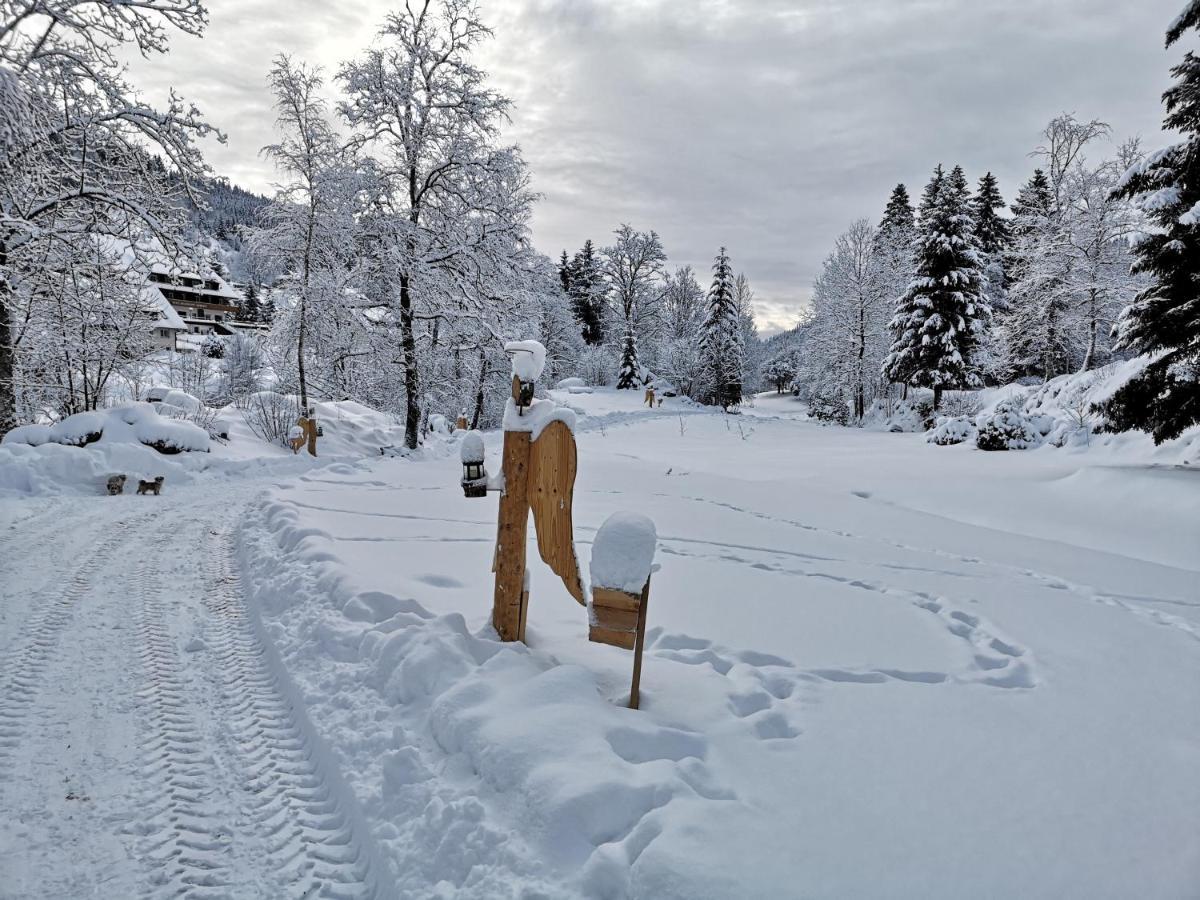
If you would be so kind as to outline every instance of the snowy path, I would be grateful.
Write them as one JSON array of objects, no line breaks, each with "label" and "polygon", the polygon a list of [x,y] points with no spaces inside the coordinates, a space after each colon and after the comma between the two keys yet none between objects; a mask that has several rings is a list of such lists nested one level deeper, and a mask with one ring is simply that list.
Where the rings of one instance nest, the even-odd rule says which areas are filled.
[{"label": "snowy path", "polygon": [[38,514],[21,509],[3,535],[5,611],[0,707],[0,857],[0,897],[367,897],[376,895],[370,853],[361,844],[353,799],[326,769],[301,712],[297,713],[267,650],[247,616],[239,580],[232,567],[231,530],[253,489],[245,484],[208,490],[181,488],[160,498],[124,497],[54,507]]}]

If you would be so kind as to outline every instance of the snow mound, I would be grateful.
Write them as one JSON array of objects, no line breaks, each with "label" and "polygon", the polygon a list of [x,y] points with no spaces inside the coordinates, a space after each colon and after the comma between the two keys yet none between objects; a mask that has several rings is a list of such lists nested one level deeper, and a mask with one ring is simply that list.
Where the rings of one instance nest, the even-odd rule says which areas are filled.
[{"label": "snow mound", "polygon": [[463,437],[460,447],[460,458],[463,463],[482,463],[485,459],[485,447],[482,433],[476,430],[472,430]]},{"label": "snow mound", "polygon": [[79,448],[98,443],[141,443],[168,455],[184,451],[207,452],[209,448],[209,436],[205,430],[191,423],[161,417],[150,404],[131,403],[100,411],[78,413],[67,417],[51,426],[37,425],[22,426],[7,433],[2,440],[5,445],[23,445],[36,448],[51,444]]},{"label": "snow mound", "polygon": [[646,516],[638,513],[619,511],[609,516],[597,531],[593,545],[590,566],[592,588],[605,588],[639,594],[651,574],[657,539],[655,523]]},{"label": "snow mound", "polygon": [[51,442],[64,445],[80,447],[98,441],[101,437],[107,419],[101,412],[82,412],[68,416],[50,427],[49,436]]},{"label": "snow mound", "polygon": [[506,403],[503,421],[503,430],[513,432],[531,432],[531,440],[536,440],[547,426],[555,421],[562,421],[574,433],[576,429],[576,414],[574,410],[560,405],[552,400],[533,400],[530,406],[520,409],[510,397]]},{"label": "snow mound", "polygon": [[928,442],[943,446],[963,443],[973,439],[976,435],[977,429],[973,420],[969,417],[964,416],[948,417],[938,417],[937,424],[933,430],[929,431],[926,438]]},{"label": "snow mound", "polygon": [[5,434],[0,442],[12,445],[19,444],[36,447],[52,442],[52,434],[50,426],[39,424],[31,424],[16,427]]},{"label": "snow mound", "polygon": [[511,356],[512,362],[512,374],[524,381],[530,382],[535,381],[540,377],[544,369],[546,354],[545,347],[539,342],[531,340],[509,342],[505,344],[505,352]]}]

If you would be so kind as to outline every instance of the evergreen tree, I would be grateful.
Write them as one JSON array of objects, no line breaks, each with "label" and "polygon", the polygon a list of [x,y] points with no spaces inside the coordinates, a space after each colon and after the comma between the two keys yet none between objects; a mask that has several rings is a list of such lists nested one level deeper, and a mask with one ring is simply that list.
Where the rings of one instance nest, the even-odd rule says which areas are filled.
[{"label": "evergreen tree", "polygon": [[884,215],[875,238],[875,247],[880,266],[881,287],[887,297],[894,303],[902,295],[912,277],[913,269],[913,247],[917,232],[915,214],[905,184],[898,184],[893,190],[885,209]]},{"label": "evergreen tree", "polygon": [[970,202],[975,224],[975,234],[979,244],[979,251],[989,258],[1005,252],[1009,245],[1009,237],[1008,222],[997,214],[1005,205],[998,188],[997,180],[990,171],[980,178],[977,192]]},{"label": "evergreen tree", "polygon": [[910,239],[915,229],[915,215],[906,186],[902,182],[893,189],[885,209],[878,233],[881,237],[891,235],[902,235]]},{"label": "evergreen tree", "polygon": [[558,270],[561,285],[564,293],[570,294],[571,284],[571,266],[568,255],[565,249],[561,253]]},{"label": "evergreen tree", "polygon": [[[983,260],[983,275],[982,288],[985,301],[996,317],[1007,309],[1007,281],[1005,269],[1005,258],[1010,248],[1009,222],[997,213],[1005,207],[996,178],[990,171],[979,179],[977,192],[970,202],[974,221],[974,230]],[[997,376],[1003,368],[1004,349],[994,329],[989,329],[984,336],[979,359],[980,367]]]},{"label": "evergreen tree", "polygon": [[246,286],[243,300],[237,314],[237,319],[246,322],[261,322],[262,313],[258,298],[257,286],[252,282]]},{"label": "evergreen tree", "polygon": [[269,294],[267,298],[260,306],[260,316],[259,320],[265,324],[269,325],[273,323],[276,311],[276,307],[272,297]]},{"label": "evergreen tree", "polygon": [[[1118,327],[1120,346],[1138,353],[1160,353],[1141,373],[1121,387],[1104,407],[1113,428],[1135,428],[1150,432],[1157,443],[1173,438],[1200,420],[1200,266],[1200,59],[1189,50],[1171,72],[1176,81],[1163,95],[1165,130],[1183,134],[1185,139],[1158,152],[1130,168],[1115,191],[1116,195],[1136,199],[1157,227],[1137,245],[1135,268],[1151,276],[1153,281],[1122,314]],[[1188,29],[1200,29],[1200,0],[1192,0],[1166,33],[1166,46],[1171,47]]]},{"label": "evergreen tree", "polygon": [[616,388],[620,390],[637,388],[640,381],[636,342],[631,326],[627,326],[624,335],[622,345],[622,353]]},{"label": "evergreen tree", "polygon": [[999,335],[1008,378],[1036,374],[1047,379],[1068,370],[1069,362],[1064,341],[1067,273],[1061,269],[1062,255],[1056,251],[1060,233],[1053,188],[1042,169],[1036,169],[1011,206],[1013,217],[1009,226],[1010,249],[1006,259],[1007,292],[1005,308],[999,316]]},{"label": "evergreen tree", "polygon": [[939,406],[943,389],[968,387],[979,383],[972,358],[990,313],[981,292],[981,260],[969,205],[966,179],[958,166],[947,177],[939,165],[923,197],[921,225],[916,252],[916,271],[912,282],[900,300],[890,326],[893,336],[892,348],[883,365],[883,375],[890,380],[934,389],[934,409]]},{"label": "evergreen tree", "polygon": [[707,296],[707,313],[701,332],[702,355],[708,381],[707,400],[726,409],[741,403],[744,354],[742,323],[737,301],[735,280],[726,250],[722,246],[713,265],[714,278]]},{"label": "evergreen tree", "polygon": [[[589,238],[575,255],[566,271],[564,279],[574,315],[579,324],[584,342],[589,345],[598,345],[604,341],[604,310],[606,287],[602,264]],[[566,258],[565,250],[563,256],[564,263]]]}]

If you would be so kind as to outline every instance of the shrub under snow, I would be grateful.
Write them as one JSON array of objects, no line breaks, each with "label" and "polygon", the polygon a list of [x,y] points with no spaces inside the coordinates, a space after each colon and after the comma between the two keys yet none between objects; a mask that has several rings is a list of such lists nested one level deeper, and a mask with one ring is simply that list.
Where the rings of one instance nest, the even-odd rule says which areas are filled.
[{"label": "shrub under snow", "polygon": [[981,413],[976,420],[978,431],[976,438],[976,446],[980,449],[990,451],[999,451],[1027,449],[1041,445],[1043,437],[1032,419],[1015,403],[1004,401],[997,405],[991,413]]},{"label": "shrub under snow", "polygon": [[977,431],[974,421],[969,416],[943,416],[938,418],[936,427],[929,432],[926,438],[928,442],[943,446],[964,443],[975,438]]},{"label": "shrub under snow", "polygon": [[166,454],[174,454],[183,451],[207,452],[209,448],[209,434],[192,423],[160,417],[151,404],[131,403],[106,410],[74,414],[51,426],[29,425],[14,429],[2,437],[5,444],[38,447],[48,444],[81,447],[96,443],[140,443]]}]

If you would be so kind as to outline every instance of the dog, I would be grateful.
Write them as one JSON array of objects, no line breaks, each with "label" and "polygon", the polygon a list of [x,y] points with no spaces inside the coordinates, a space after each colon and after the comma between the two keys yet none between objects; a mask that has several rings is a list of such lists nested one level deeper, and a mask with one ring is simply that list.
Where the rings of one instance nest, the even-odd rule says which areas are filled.
[{"label": "dog", "polygon": [[157,496],[160,494],[161,488],[164,482],[164,476],[159,475],[152,480],[139,480],[136,494],[140,495],[148,493],[152,493]]},{"label": "dog", "polygon": [[123,493],[124,488],[127,478],[126,474],[113,474],[107,480],[107,491],[109,495],[118,495]]}]

